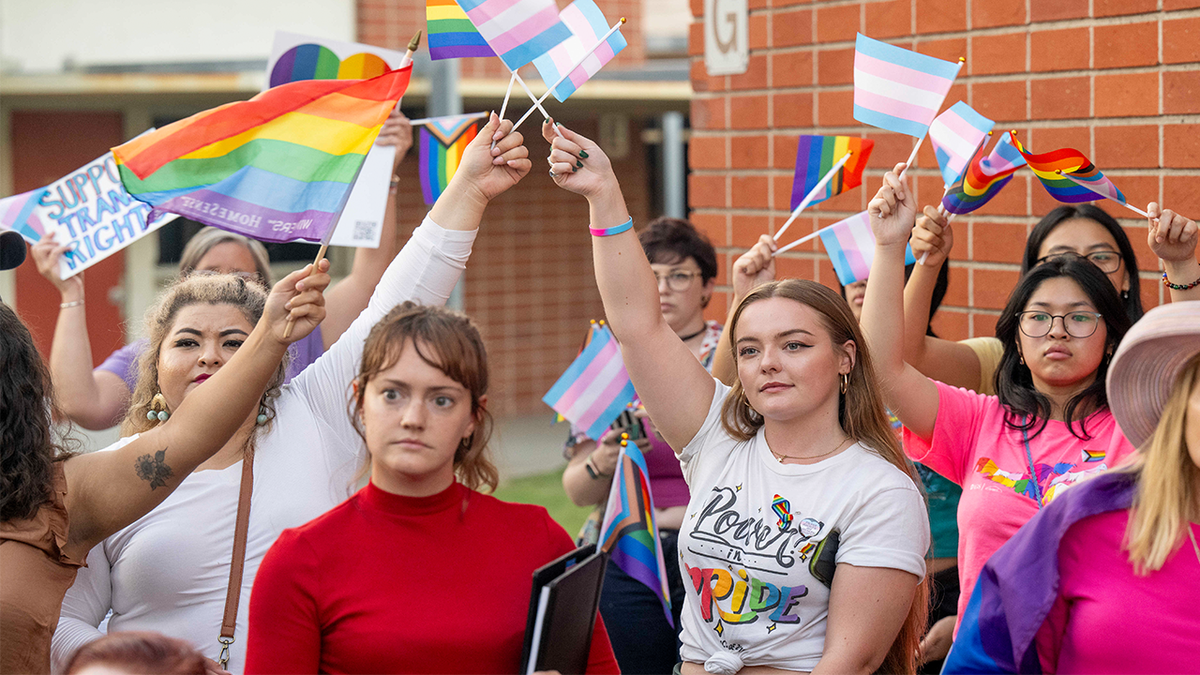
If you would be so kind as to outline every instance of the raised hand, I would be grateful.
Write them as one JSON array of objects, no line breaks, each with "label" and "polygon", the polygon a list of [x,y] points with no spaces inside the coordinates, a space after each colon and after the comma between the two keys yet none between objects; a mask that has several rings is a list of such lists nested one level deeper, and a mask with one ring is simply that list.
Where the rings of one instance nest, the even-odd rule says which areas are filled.
[{"label": "raised hand", "polygon": [[912,232],[910,241],[913,253],[917,260],[921,260],[926,255],[924,264],[933,267],[941,265],[948,257],[953,245],[953,233],[947,217],[940,208],[928,204],[924,209],[922,215],[916,219],[916,224]]},{"label": "raised hand", "polygon": [[1156,202],[1150,202],[1146,210],[1150,217],[1148,231],[1147,243],[1154,253],[1161,259],[1167,262],[1173,262],[1194,260],[1198,237],[1197,226],[1195,222],[1168,209],[1163,211]]},{"label": "raised hand", "polygon": [[393,174],[413,144],[413,136],[412,127],[409,120],[397,107],[390,114],[388,118],[384,123],[375,141],[375,145],[382,146],[395,146],[396,150],[393,162]]},{"label": "raised hand", "polygon": [[[274,285],[268,297],[260,323],[268,326],[270,335],[280,343],[289,344],[295,342],[309,334],[326,316],[324,292],[331,280],[328,273],[330,262],[326,259],[321,259],[317,270],[313,270],[311,264],[293,272]],[[294,325],[289,335],[284,337],[289,319],[294,320]]]},{"label": "raised hand", "polygon": [[734,297],[739,300],[746,297],[756,286],[775,280],[775,262],[773,254],[777,247],[772,235],[763,234],[755,245],[737,259],[733,267],[733,279]]},{"label": "raised hand", "polygon": [[590,199],[598,196],[617,185],[617,180],[610,161],[601,148],[593,141],[558,124],[562,137],[554,133],[553,120],[547,120],[542,127],[542,135],[551,145],[551,151],[548,157],[551,175],[560,187]]},{"label": "raised hand", "polygon": [[905,163],[898,163],[891,172],[884,174],[882,186],[868,205],[868,213],[877,246],[904,244],[908,242],[913,227],[915,223],[916,210],[913,198],[908,192],[906,182],[900,176],[906,167]]},{"label": "raised hand", "polygon": [[[472,195],[486,202],[490,201],[515,185],[530,171],[532,165],[528,157],[528,150],[523,144],[523,136],[518,132],[512,131],[512,120],[501,121],[493,111],[487,123],[465,150],[451,184],[458,183]],[[495,149],[491,147],[492,141],[496,141]]]},{"label": "raised hand", "polygon": [[83,273],[79,273],[67,279],[61,279],[59,273],[59,266],[62,255],[71,248],[70,244],[58,244],[52,233],[47,233],[35,244],[31,248],[32,255],[39,273],[52,283],[59,290],[64,302],[83,300]]}]

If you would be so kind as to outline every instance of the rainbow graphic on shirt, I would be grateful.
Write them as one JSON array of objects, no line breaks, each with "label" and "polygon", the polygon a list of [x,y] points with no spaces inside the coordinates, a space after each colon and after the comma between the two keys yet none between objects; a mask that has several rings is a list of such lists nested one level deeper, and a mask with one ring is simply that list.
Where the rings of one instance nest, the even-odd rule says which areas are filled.
[{"label": "rainbow graphic on shirt", "polygon": [[772,509],[778,518],[778,525],[780,529],[785,529],[790,525],[793,520],[793,516],[790,512],[790,502],[779,494],[775,494],[772,503]]},{"label": "rainbow graphic on shirt", "polygon": [[976,463],[975,472],[994,482],[1010,488],[1017,494],[1038,502],[1038,492],[1042,493],[1041,504],[1048,504],[1062,491],[1085,477],[1107,470],[1106,452],[1102,450],[1088,450],[1084,449],[1081,464],[1087,463],[1095,466],[1081,470],[1075,470],[1079,465],[1066,462],[1051,464],[1038,463],[1034,465],[1037,474],[1035,482],[1027,472],[1012,472],[1001,469],[991,458],[981,457]]}]

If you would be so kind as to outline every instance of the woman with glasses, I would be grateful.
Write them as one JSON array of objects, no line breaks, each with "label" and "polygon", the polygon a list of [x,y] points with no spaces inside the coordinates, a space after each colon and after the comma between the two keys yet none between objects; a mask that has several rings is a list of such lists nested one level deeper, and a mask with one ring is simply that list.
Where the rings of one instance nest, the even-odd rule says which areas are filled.
[{"label": "woman with glasses", "polygon": [[994,552],[1043,507],[1078,480],[1114,466],[1135,453],[1109,412],[1104,386],[1109,360],[1131,323],[1116,288],[1100,269],[1081,256],[1055,256],[1030,270],[1014,290],[997,323],[997,338],[1003,349],[996,377],[997,396],[985,396],[928,378],[904,360],[902,287],[905,250],[916,215],[914,200],[899,176],[903,163],[884,176],[884,184],[868,206],[877,245],[861,324],[871,346],[879,355],[879,371],[886,403],[903,424],[905,453],[963,488],[958,510],[959,540],[960,618],[982,566]]},{"label": "woman with glasses", "polygon": [[[927,254],[926,264],[915,269],[905,288],[905,360],[926,376],[945,383],[987,394],[997,394],[995,376],[1003,351],[1002,344],[992,337],[981,337],[955,342],[923,335],[928,319],[927,307],[942,263],[947,259],[954,241],[945,214],[928,205],[912,233],[913,252],[919,258]],[[1102,209],[1092,204],[1060,205],[1044,217],[1029,233],[1021,263],[1022,277],[1038,265],[1056,256],[1073,255],[1083,257],[1102,271],[1119,294],[1124,312],[1132,323],[1143,315],[1138,261],[1130,241],[1120,224]],[[1200,263],[1196,262],[1197,225],[1191,220],[1152,203],[1146,208],[1151,215],[1147,235],[1148,246],[1162,260],[1165,271],[1163,281],[1171,301],[1200,300],[1200,279]]]},{"label": "woman with glasses", "polygon": [[[713,296],[717,271],[717,255],[711,243],[686,220],[662,217],[650,222],[638,237],[656,277],[661,312],[668,325],[705,367],[710,369],[722,332],[720,323],[704,320],[704,310]],[[668,563],[667,570],[675,627],[667,623],[660,600],[650,589],[613,564],[607,567],[600,608],[607,623],[612,645],[623,673],[668,673],[678,661],[678,628],[685,590],[678,566]],[[643,440],[638,441],[645,455],[664,559],[677,559],[677,541],[690,495],[678,461],[669,445],[647,423]],[[569,463],[562,478],[565,491],[576,505],[603,505],[607,499],[617,465],[622,428],[607,430],[599,444],[574,430],[564,451]],[[598,520],[590,519],[591,530],[584,533],[584,540],[598,537]]]}]

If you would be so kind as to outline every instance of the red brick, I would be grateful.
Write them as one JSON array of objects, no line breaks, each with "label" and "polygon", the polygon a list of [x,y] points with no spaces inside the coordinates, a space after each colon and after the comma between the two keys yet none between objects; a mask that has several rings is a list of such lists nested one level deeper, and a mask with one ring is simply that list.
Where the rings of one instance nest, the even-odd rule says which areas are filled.
[{"label": "red brick", "polygon": [[1140,285],[1143,308],[1148,310],[1163,304],[1163,291],[1165,290],[1157,279],[1144,279],[1140,280]]},{"label": "red brick", "polygon": [[[816,211],[826,213],[857,213],[865,208],[864,197],[873,196],[879,184],[878,182],[864,182],[863,189],[857,189],[844,192],[829,199],[813,207]],[[793,181],[789,176],[788,183]]]},{"label": "red brick", "polygon": [[750,55],[746,72],[729,77],[731,90],[739,91],[765,89],[768,85],[768,56],[764,54]]},{"label": "red brick", "polygon": [[1093,16],[1098,17],[1137,14],[1153,12],[1157,10],[1157,0],[1094,0],[1093,9]]},{"label": "red brick", "polygon": [[817,43],[827,43],[845,41],[853,41],[860,29],[861,5],[857,4],[828,7],[817,7],[816,12],[816,23]]},{"label": "red brick", "polygon": [[[1095,129],[1095,149],[1091,159],[1104,170],[1112,168],[1157,168],[1159,164],[1159,129],[1157,125],[1138,125],[1109,127],[1099,125]],[[1166,145],[1168,157],[1171,153],[1171,136],[1168,134]],[[1187,138],[1193,137],[1194,133],[1178,139],[1186,149]],[[1200,152],[1193,157],[1200,161]],[[1200,146],[1196,146],[1193,151],[1200,150]],[[1178,130],[1184,127],[1170,127]],[[1191,164],[1190,166],[1200,166],[1200,164]]]},{"label": "red brick", "polygon": [[689,163],[692,169],[712,169],[727,168],[729,164],[726,154],[726,138],[722,136],[703,136],[693,134],[690,140],[688,150]]},{"label": "red brick", "polygon": [[693,129],[724,129],[726,125],[725,102],[723,98],[695,98],[691,100],[690,111],[690,121]]},{"label": "red brick", "polygon": [[812,43],[812,17],[813,11],[809,9],[803,9],[795,11],[777,12],[772,15],[772,44],[776,47],[806,45]]},{"label": "red brick", "polygon": [[730,96],[730,129],[751,129],[768,128],[768,97],[764,94],[747,96]]},{"label": "red brick", "polygon": [[1036,31],[1031,34],[1030,59],[1031,71],[1038,72],[1085,69],[1089,67],[1089,35],[1087,27],[1056,30]]},{"label": "red brick", "polygon": [[965,38],[954,38],[941,40],[923,40],[917,44],[915,51],[930,56],[952,62],[956,62],[961,58],[967,57],[967,42]]},{"label": "red brick", "polygon": [[999,317],[998,314],[991,314],[980,312],[973,312],[971,315],[972,327],[972,337],[995,337],[995,327]]},{"label": "red brick", "polygon": [[1158,63],[1158,21],[1094,27],[1094,68],[1121,68],[1154,65]]},{"label": "red brick", "polygon": [[773,192],[773,197],[769,200],[770,204],[765,204],[763,207],[782,212],[790,212],[791,208],[790,201],[794,180],[791,174],[785,175],[776,175],[771,177]]},{"label": "red brick", "polygon": [[970,99],[972,107],[983,115],[998,122],[1007,122],[1022,121],[1026,119],[1026,83],[1023,79],[1005,82],[974,82],[970,84],[971,95]]},{"label": "red brick", "polygon": [[694,208],[701,208],[708,207],[721,208],[726,207],[726,177],[721,174],[705,174],[691,173],[688,178],[689,182],[688,186],[690,206]]},{"label": "red brick", "polygon": [[1027,197],[1030,189],[1029,182],[1032,176],[1018,172],[1001,191],[982,207],[973,213],[977,215],[999,215],[1028,216]]},{"label": "red brick", "polygon": [[880,176],[885,166],[888,170],[897,163],[905,160],[911,152],[915,140],[908,135],[886,133],[870,128],[868,134],[871,139],[875,141],[875,146],[869,159],[870,171],[878,171]]},{"label": "red brick", "polygon": [[731,164],[734,169],[757,168],[766,168],[768,164],[768,136],[734,136],[730,138],[731,150]]},{"label": "red brick", "polygon": [[773,147],[773,168],[780,169],[794,169],[798,143],[798,135],[794,134],[773,134],[771,140]]},{"label": "red brick", "polygon": [[818,84],[825,86],[841,84],[853,84],[854,47],[840,49],[822,49],[817,54],[817,70]]},{"label": "red brick", "polygon": [[717,285],[729,285],[729,272],[736,256],[731,256],[725,253],[718,253],[718,273],[716,279]]},{"label": "red brick", "polygon": [[810,86],[813,82],[813,52],[805,50],[806,51],[780,52],[775,52],[770,55],[772,62],[772,85],[777,88]]},{"label": "red brick", "polygon": [[820,91],[817,95],[817,123],[821,126],[853,126],[860,124],[853,119],[853,91]]},{"label": "red brick", "polygon": [[1026,32],[998,35],[982,35],[974,36],[971,42],[971,52],[965,67],[971,75],[980,75],[1025,72],[1026,56]]},{"label": "red brick", "polygon": [[776,93],[773,97],[773,125],[776,129],[791,127],[811,127],[813,123],[813,94],[809,92],[801,93]]},{"label": "red brick", "polygon": [[916,0],[916,34],[923,34],[951,32],[966,30],[966,4],[960,0]]},{"label": "red brick", "polygon": [[972,273],[973,283],[974,307],[999,310],[1004,307],[1012,290],[1016,285],[1020,274],[1015,270],[973,269]]},{"label": "red brick", "polygon": [[1150,73],[1097,75],[1095,79],[1095,107],[1094,114],[1098,117],[1149,116],[1158,114],[1158,72]]},{"label": "red brick", "polygon": [[[1008,263],[1019,263],[1022,258],[1028,232],[1024,224],[977,221],[971,224],[971,252],[972,260],[985,262]],[[954,233],[961,236],[966,234],[966,228],[961,228]],[[959,240],[956,236],[956,248]]]},{"label": "red brick", "polygon": [[732,207],[737,208],[764,209],[769,208],[768,191],[768,177],[761,175],[753,175],[749,176],[733,176],[732,181],[731,195]]},{"label": "red brick", "polygon": [[1191,169],[1200,168],[1200,136],[1196,132],[1195,125],[1165,125],[1163,130],[1164,165],[1173,168],[1186,168]]},{"label": "red brick", "polygon": [[1052,0],[1048,2],[1036,0],[1030,3],[1031,19],[1034,23],[1087,17],[1089,9],[1089,0]]},{"label": "red brick", "polygon": [[1039,79],[1031,81],[1031,119],[1062,119],[1088,116],[1088,108],[1090,97],[1090,85],[1088,77],[1070,77],[1066,78]]},{"label": "red brick", "polygon": [[697,212],[693,211],[689,216],[689,220],[696,228],[700,232],[709,238],[710,242],[716,247],[722,247],[728,245],[727,226],[727,216],[722,214]]},{"label": "red brick", "polygon": [[750,50],[758,50],[770,47],[770,34],[768,30],[768,16],[765,14],[759,14],[749,16],[748,31],[748,42]]},{"label": "red brick", "polygon": [[931,319],[931,326],[935,334],[942,339],[957,341],[969,338],[969,325],[968,316],[965,312],[948,311],[943,301],[943,306]]},{"label": "red brick", "polygon": [[753,12],[754,11],[764,9],[769,5],[768,0],[749,0],[748,5],[748,9]]},{"label": "red brick", "polygon": [[769,216],[764,215],[732,215],[732,240],[731,245],[740,249],[748,249],[757,243],[760,236],[768,233]]},{"label": "red brick", "polygon": [[1166,175],[1163,180],[1163,206],[1195,219],[1200,212],[1200,191],[1195,188],[1196,177]]},{"label": "red brick", "polygon": [[1051,128],[1032,129],[1029,133],[1020,136],[1022,143],[1027,145],[1026,149],[1036,153],[1046,153],[1061,148],[1073,148],[1088,156],[1091,156],[1091,127],[1055,127]]},{"label": "red brick", "polygon": [[[819,218],[816,214],[803,213],[792,224],[781,240],[782,245],[815,232],[817,228],[836,221],[831,220],[827,223],[819,223]],[[790,250],[797,252],[812,252],[822,250],[819,241],[815,238]],[[774,220],[772,234],[778,232],[788,216],[780,216]]]},{"label": "red brick", "polygon": [[705,50],[704,33],[704,24],[701,22],[692,22],[688,28],[688,52],[689,56],[703,56]]},{"label": "red brick", "polygon": [[1025,23],[1025,0],[989,0],[985,2],[972,2],[972,27],[976,29],[1002,26],[1021,25]]},{"label": "red brick", "polygon": [[1194,8],[1200,7],[1200,0],[1163,0],[1163,9],[1166,11]]},{"label": "red brick", "polygon": [[1163,114],[1194,114],[1200,111],[1200,71],[1194,70],[1179,72],[1163,72]]},{"label": "red brick", "polygon": [[1200,17],[1167,21],[1163,21],[1162,27],[1163,43],[1162,53],[1164,63],[1184,63],[1200,61]]},{"label": "red brick", "polygon": [[951,264],[947,291],[942,304],[956,306],[965,307],[970,305],[970,283],[969,270],[961,265],[956,266]]},{"label": "red brick", "polygon": [[874,2],[864,3],[866,8],[866,29],[865,33],[877,39],[884,39],[909,35],[911,32],[912,0],[889,0],[884,2]]},{"label": "red brick", "polygon": [[782,279],[792,278],[809,279],[813,278],[814,274],[814,260],[810,257],[803,257],[795,256],[790,251],[776,259],[776,272],[777,278]]},{"label": "red brick", "polygon": [[695,60],[690,64],[689,71],[689,77],[692,87],[695,92],[707,92],[709,79],[703,60]]},{"label": "red brick", "polygon": [[690,6],[692,16],[697,19],[703,18],[704,12],[704,0],[690,0],[689,4]]}]

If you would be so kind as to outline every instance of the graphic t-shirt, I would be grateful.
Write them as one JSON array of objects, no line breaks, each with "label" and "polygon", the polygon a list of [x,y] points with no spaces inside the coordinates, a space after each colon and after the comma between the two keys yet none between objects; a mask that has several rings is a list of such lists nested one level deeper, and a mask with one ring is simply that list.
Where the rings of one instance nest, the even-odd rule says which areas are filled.
[{"label": "graphic t-shirt", "polygon": [[722,403],[731,389],[717,381],[715,395],[703,426],[679,456],[692,495],[680,533],[679,548],[686,595],[682,618],[682,659],[705,664],[710,673],[734,673],[743,666],[762,665],[800,671],[813,670],[823,654],[830,590],[812,571],[822,548],[832,547],[831,532],[838,531],[840,541],[833,561],[859,566],[896,568],[924,577],[924,555],[929,545],[929,529],[925,505],[913,480],[874,452],[856,443],[840,453],[810,465],[780,464],[771,453],[762,430],[750,441],[738,442],[725,433],[720,420]]},{"label": "graphic t-shirt", "polygon": [[[925,465],[963,488],[958,509],[958,561],[960,580],[959,617],[963,615],[979,573],[989,557],[1046,504],[1078,480],[1111,468],[1137,452],[1120,430],[1108,408],[1090,415],[1083,423],[1090,438],[1086,441],[1074,435],[1065,422],[1052,420],[1025,444],[1025,434],[1004,424],[1005,409],[997,398],[935,382],[939,392],[939,406],[932,439],[922,439],[905,427],[904,448],[910,458]],[[1072,426],[1080,432],[1079,421]]]}]

